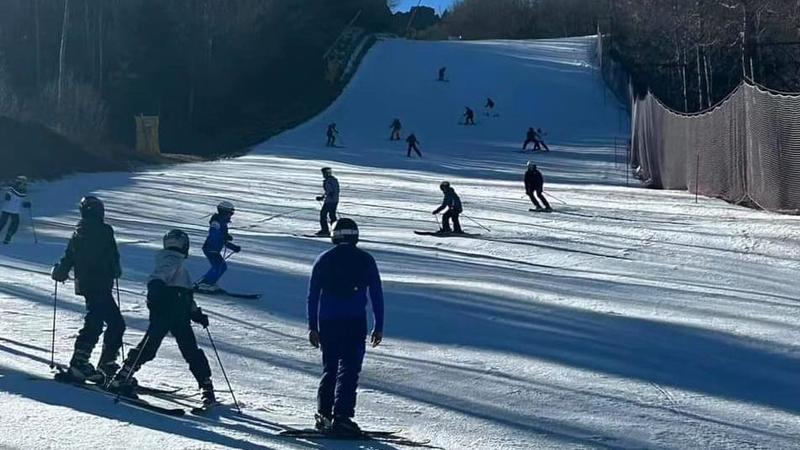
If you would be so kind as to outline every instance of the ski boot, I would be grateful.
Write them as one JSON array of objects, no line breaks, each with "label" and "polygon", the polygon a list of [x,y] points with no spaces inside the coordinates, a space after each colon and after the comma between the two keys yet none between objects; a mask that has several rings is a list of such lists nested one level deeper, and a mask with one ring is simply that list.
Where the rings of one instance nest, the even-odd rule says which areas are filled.
[{"label": "ski boot", "polygon": [[342,416],[334,416],[330,430],[331,433],[340,435],[349,436],[357,436],[363,433],[360,428],[351,418]]},{"label": "ski boot", "polygon": [[210,408],[218,403],[215,396],[213,383],[210,378],[200,384],[201,393],[201,397],[203,408]]},{"label": "ski boot", "polygon": [[136,389],[138,385],[138,380],[133,376],[133,372],[129,366],[123,365],[122,369],[111,379],[106,388],[111,391],[127,397],[136,398]]},{"label": "ski boot", "polygon": [[120,367],[115,361],[108,361],[110,362],[98,363],[97,370],[98,374],[102,375],[103,379],[97,384],[107,385],[111,382],[118,371],[119,371]]},{"label": "ski boot", "polygon": [[330,236],[330,232],[326,230],[320,230],[315,233],[316,236],[323,236],[325,237]]},{"label": "ski boot", "polygon": [[327,415],[317,412],[315,415],[315,429],[323,433],[331,432],[332,422],[333,422],[331,417]]},{"label": "ski boot", "polygon": [[222,289],[215,284],[204,283],[200,283],[195,286],[195,290],[206,293],[212,293],[210,294],[218,293],[222,291]]},{"label": "ski boot", "polygon": [[549,213],[553,211],[553,209],[552,208],[548,206],[549,207],[544,208],[544,212],[545,212]]}]

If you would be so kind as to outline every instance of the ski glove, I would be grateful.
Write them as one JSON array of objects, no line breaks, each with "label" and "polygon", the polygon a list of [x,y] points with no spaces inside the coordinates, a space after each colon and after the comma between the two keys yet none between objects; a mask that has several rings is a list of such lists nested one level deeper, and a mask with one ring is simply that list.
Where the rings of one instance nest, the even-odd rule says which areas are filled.
[{"label": "ski glove", "polygon": [[51,272],[51,277],[54,281],[59,282],[65,282],[69,277],[69,271],[64,271],[59,264],[55,264]]},{"label": "ski glove", "polygon": [[323,196],[317,196],[316,199],[316,201],[323,201],[325,197]]},{"label": "ski glove", "polygon": [[199,324],[205,328],[209,327],[209,319],[207,315],[203,313],[202,309],[198,307],[192,311],[190,317],[192,322]]},{"label": "ski glove", "polygon": [[238,253],[242,251],[241,246],[234,244],[230,243],[226,245],[229,249],[235,253]]}]

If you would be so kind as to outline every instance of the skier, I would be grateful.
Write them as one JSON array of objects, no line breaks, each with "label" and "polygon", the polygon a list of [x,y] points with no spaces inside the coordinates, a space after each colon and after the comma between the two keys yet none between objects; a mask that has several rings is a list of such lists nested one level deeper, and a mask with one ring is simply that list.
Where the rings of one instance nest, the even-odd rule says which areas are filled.
[{"label": "skier", "polygon": [[401,139],[401,135],[402,125],[399,119],[395,118],[390,126],[391,130],[392,130],[390,138],[392,141]]},{"label": "skier", "polygon": [[328,125],[326,134],[327,140],[326,146],[330,147],[334,147],[336,146],[335,142],[339,132],[337,128],[336,123],[332,123]]},{"label": "skier", "polygon": [[320,213],[320,230],[315,234],[319,236],[330,236],[328,221],[333,224],[337,219],[336,214],[338,206],[340,189],[338,179],[332,175],[332,171],[330,167],[323,167],[321,170],[323,177],[323,186],[324,194],[316,197],[316,201],[322,201],[323,203]]},{"label": "skier", "polygon": [[419,142],[417,138],[414,133],[411,133],[406,140],[408,144],[407,157],[410,158],[412,150],[417,153],[417,154],[421,159],[422,155],[418,147]]},{"label": "skier", "polygon": [[465,107],[465,112],[463,116],[465,119],[463,125],[475,125],[474,116],[474,111],[469,107]]},{"label": "skier", "polygon": [[458,234],[463,234],[459,220],[459,216],[463,211],[461,201],[459,197],[451,186],[449,182],[445,181],[440,184],[440,189],[444,194],[444,198],[442,204],[437,209],[433,211],[434,216],[438,214],[447,207],[447,211],[443,215],[441,233],[451,233],[450,221],[452,220],[453,225],[452,232]]},{"label": "skier", "polygon": [[30,201],[25,200],[27,196],[27,178],[23,176],[17,176],[12,186],[9,187],[4,197],[4,203],[0,217],[0,232],[4,229],[7,223],[9,223],[5,238],[2,244],[9,244],[18,229],[20,219],[19,218],[21,208],[29,209],[31,205]]},{"label": "skier", "polygon": [[494,112],[495,103],[491,98],[487,98],[486,105],[485,103],[486,112],[486,116],[490,116],[490,114]]},{"label": "skier", "polygon": [[315,261],[310,279],[307,306],[310,345],[322,350],[323,373],[319,385],[317,399],[316,428],[321,431],[355,436],[362,431],[352,419],[355,414],[357,384],[365,353],[365,343],[367,331],[366,303],[370,300],[374,319],[374,326],[370,340],[372,346],[377,347],[383,340],[384,309],[382,286],[378,268],[373,257],[356,246],[359,238],[358,225],[351,219],[343,218],[334,224],[332,236],[334,247],[320,255]]},{"label": "skier", "polygon": [[227,270],[227,264],[222,254],[224,248],[236,253],[241,252],[241,247],[231,242],[234,238],[229,234],[228,227],[235,212],[235,207],[230,201],[221,201],[217,207],[217,213],[212,216],[209,222],[209,228],[208,235],[202,247],[203,252],[211,265],[208,271],[195,286],[197,290],[209,293],[217,293],[223,291],[216,285],[219,280]]},{"label": "skier", "polygon": [[549,148],[543,139],[544,131],[540,128],[539,127],[536,131],[536,140],[533,151],[541,150],[543,145],[544,151],[549,152]]},{"label": "skier", "polygon": [[192,321],[206,328],[209,324],[208,316],[196,305],[193,296],[193,289],[190,275],[183,263],[188,257],[190,244],[188,235],[181,230],[173,229],[163,237],[163,250],[158,251],[155,256],[155,266],[147,285],[147,304],[150,322],[145,336],[137,346],[129,351],[122,367],[109,385],[110,389],[127,396],[135,397],[136,380],[133,376],[145,363],[154,359],[163,339],[170,332],[177,342],[180,351],[201,390],[201,398],[204,407],[212,406],[216,401],[209,363],[204,353],[198,346],[191,324]]},{"label": "skier", "polygon": [[443,82],[447,81],[445,77],[446,75],[447,67],[441,67],[438,71],[438,81]]},{"label": "skier", "polygon": [[527,150],[527,146],[530,144],[534,144],[538,141],[537,137],[537,133],[532,126],[527,131],[526,137],[525,141],[523,145],[523,151]]},{"label": "skier", "polygon": [[[546,199],[543,194],[543,187],[544,181],[542,173],[538,169],[536,165],[531,160],[527,164],[527,170],[524,176],[524,180],[526,193],[535,207],[535,211],[551,212],[552,208]],[[544,206],[544,208],[542,208],[536,198],[537,196]]]},{"label": "skier", "polygon": [[[80,210],[81,218],[62,258],[53,268],[51,275],[56,282],[63,282],[68,279],[70,270],[74,268],[76,294],[84,296],[87,311],[83,327],[78,333],[68,371],[69,375],[76,380],[100,383],[113,376],[119,367],[116,363],[125,328],[125,322],[112,295],[113,281],[121,276],[120,258],[112,227],[104,222],[104,204],[95,196],[86,196],[80,200]],[[108,326],[104,333],[102,350],[96,371],[89,361],[93,350],[103,330],[104,323]]]}]

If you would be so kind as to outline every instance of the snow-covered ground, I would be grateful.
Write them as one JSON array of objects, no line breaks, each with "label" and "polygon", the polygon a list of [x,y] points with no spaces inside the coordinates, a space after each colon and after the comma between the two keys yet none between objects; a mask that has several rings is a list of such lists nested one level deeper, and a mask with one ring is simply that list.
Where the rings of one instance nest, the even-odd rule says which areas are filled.
[{"label": "snow-covered ground", "polygon": [[[627,118],[605,89],[591,63],[592,38],[532,42],[381,42],[372,50],[343,96],[319,117],[256,148],[250,155],[236,159],[123,173],[81,175],[32,187],[40,244],[24,228],[11,246],[0,248],[0,447],[72,449],[299,448],[392,449],[396,444],[297,440],[278,437],[279,424],[306,425],[312,421],[320,356],[306,342],[304,297],[310,264],[330,243],[295,235],[316,231],[322,166],[330,164],[343,186],[341,213],[360,222],[363,247],[373,253],[382,269],[387,291],[386,341],[368,352],[361,384],[357,420],[368,429],[403,429],[406,436],[449,449],[616,448],[800,448],[800,362],[797,344],[800,321],[796,286],[800,245],[797,218],[753,211],[683,193],[626,188],[622,157],[615,158],[615,143],[627,134]],[[122,304],[127,323],[126,346],[136,344],[148,326],[143,283],[163,233],[174,226],[187,230],[194,240],[190,268],[197,277],[207,268],[200,251],[208,214],[220,199],[237,203],[233,234],[246,251],[234,257],[222,284],[231,290],[263,292],[259,302],[197,296],[198,303],[210,313],[214,337],[245,414],[224,410],[219,417],[173,419],[115,404],[108,398],[37,378],[48,377],[53,286],[48,269],[62,251],[76,219],[76,201],[90,191],[104,199],[123,254]],[[417,237],[411,231],[437,229],[431,212],[441,200],[438,183],[449,179],[465,203],[464,227],[480,238]],[[143,384],[194,388],[194,383],[172,340],[168,337],[157,358],[137,375]],[[65,363],[82,320],[83,302],[66,286],[60,288],[56,358]],[[556,214],[531,214],[519,181],[530,157],[544,169]],[[389,124],[395,116],[420,138],[425,159],[406,159],[403,144],[389,142]],[[531,155],[518,151],[528,125],[547,129],[552,153]],[[337,121],[346,148],[323,148],[325,125]],[[226,387],[203,332],[197,328],[198,339],[211,359],[218,389]],[[479,111],[477,127],[457,125],[466,104]],[[497,102],[500,117],[484,117],[481,106],[488,95]],[[448,65],[450,83],[433,81],[440,65]]]}]

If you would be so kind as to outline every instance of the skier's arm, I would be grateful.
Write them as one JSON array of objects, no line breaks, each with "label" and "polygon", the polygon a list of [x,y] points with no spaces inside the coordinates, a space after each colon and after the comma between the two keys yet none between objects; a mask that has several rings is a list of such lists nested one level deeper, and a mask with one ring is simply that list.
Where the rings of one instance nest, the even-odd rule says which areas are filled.
[{"label": "skier's arm", "polygon": [[69,242],[64,254],[60,261],[53,267],[51,274],[51,278],[56,281],[61,282],[65,281],[68,279],[70,271],[74,265],[75,245],[75,235],[73,235]]},{"label": "skier's arm", "polygon": [[320,260],[318,259],[315,263],[312,272],[309,283],[307,302],[307,312],[308,326],[310,331],[318,331],[318,324],[319,306],[321,291],[322,293]]},{"label": "skier's arm", "polygon": [[113,230],[109,225],[109,228],[112,251],[112,258],[114,266],[114,274],[117,279],[121,278],[122,272],[120,256],[117,244],[115,238]]},{"label": "skier's arm", "polygon": [[383,333],[384,325],[384,299],[380,274],[377,265],[373,259],[371,266],[369,277],[369,294],[374,317],[374,331],[381,333]]}]

